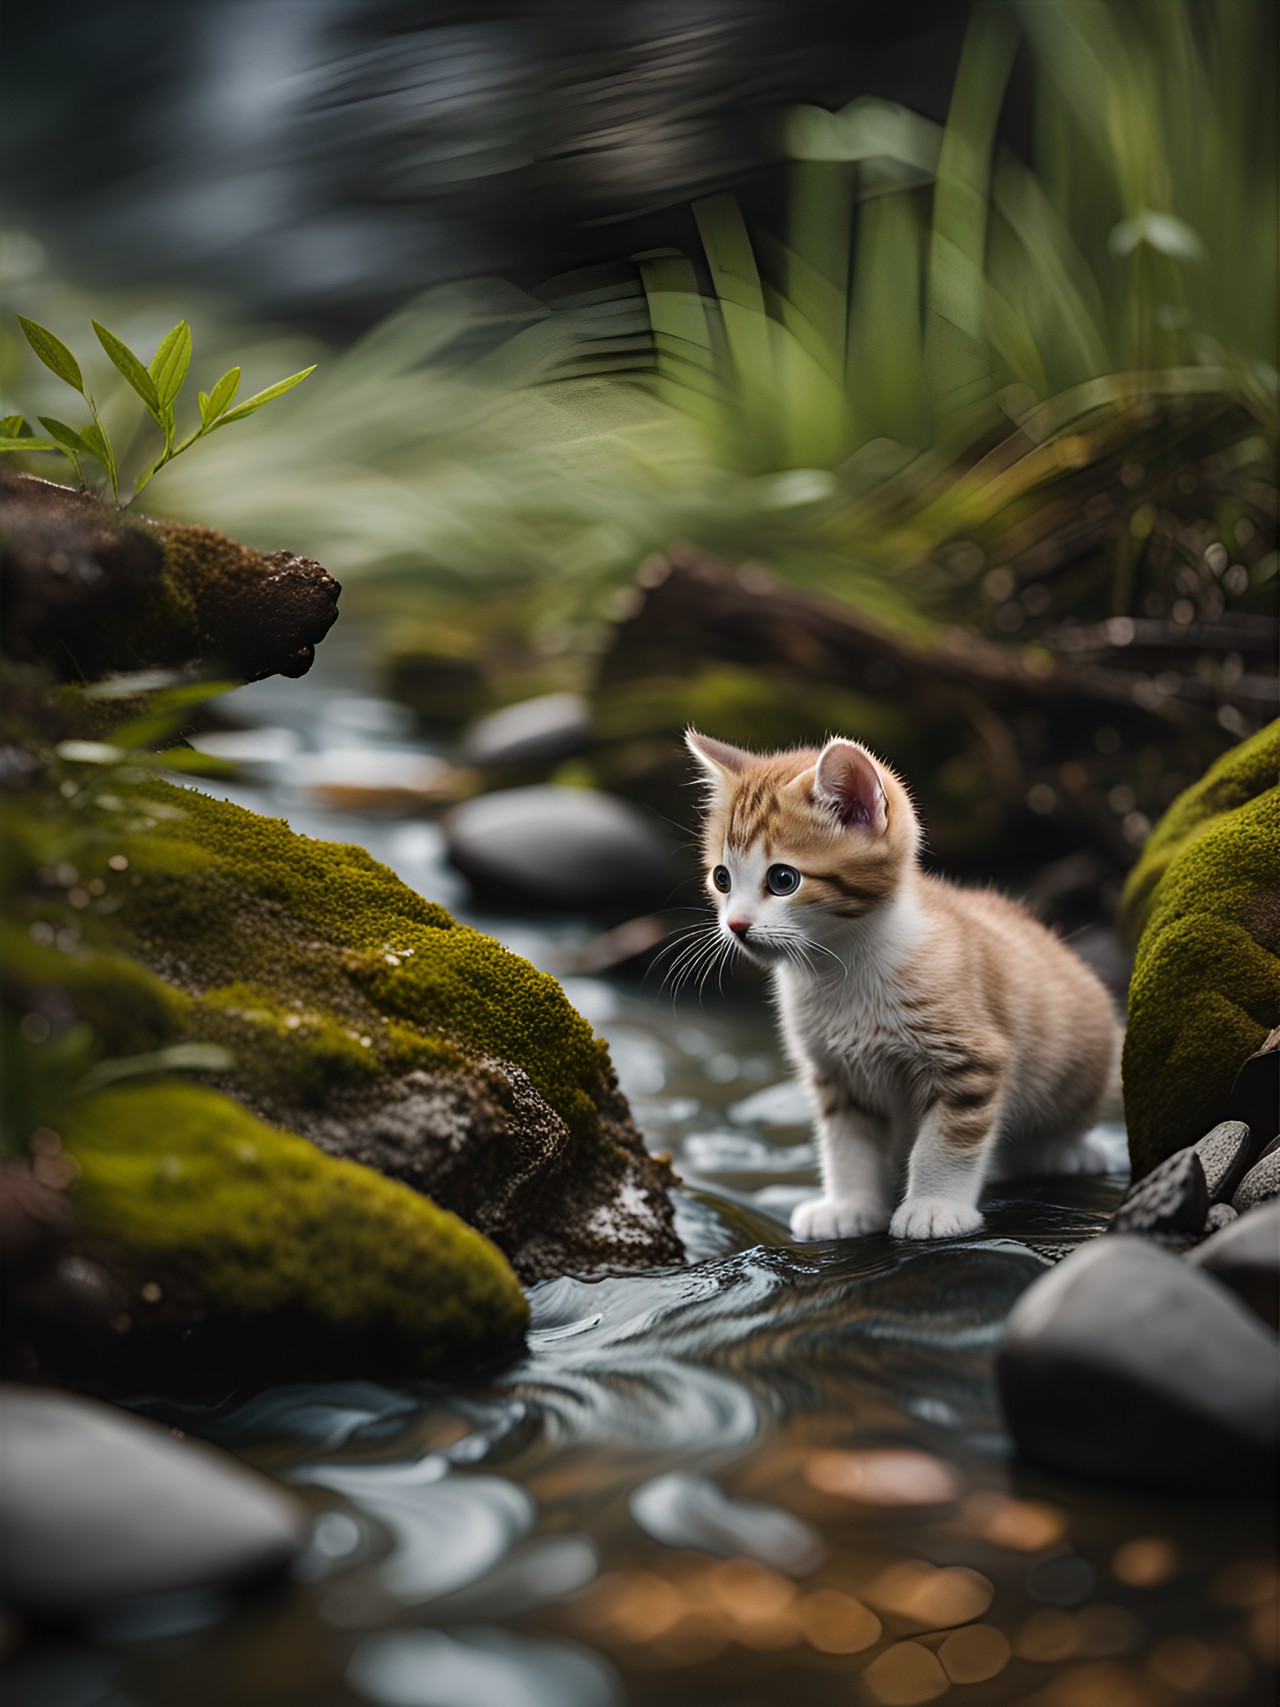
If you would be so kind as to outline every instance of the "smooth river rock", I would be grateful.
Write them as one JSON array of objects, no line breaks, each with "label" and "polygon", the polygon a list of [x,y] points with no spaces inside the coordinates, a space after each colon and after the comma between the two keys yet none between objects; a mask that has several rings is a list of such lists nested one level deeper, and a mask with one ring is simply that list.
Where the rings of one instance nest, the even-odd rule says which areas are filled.
[{"label": "smooth river rock", "polygon": [[633,910],[662,905],[679,881],[673,838],[659,820],[634,805],[611,796],[578,789],[546,785],[500,791],[465,802],[451,813],[445,823],[447,856],[480,896],[564,912],[606,912],[625,906]]},{"label": "smooth river rock", "polygon": [[1268,1147],[1257,1162],[1244,1177],[1232,1198],[1232,1204],[1238,1214],[1243,1215],[1257,1205],[1280,1196],[1280,1138],[1276,1138]]},{"label": "smooth river rock", "polygon": [[1248,1124],[1237,1120],[1227,1120],[1214,1127],[1192,1147],[1201,1162],[1210,1202],[1229,1201],[1248,1168],[1255,1149]]},{"label": "smooth river rock", "polygon": [[1274,1336],[1223,1285],[1145,1238],[1100,1238],[1077,1250],[1032,1285],[1011,1312],[996,1368],[1005,1414],[1021,1455],[1056,1470],[1194,1495],[1221,1493],[1261,1496],[1272,1486],[1280,1443],[1280,1364]]},{"label": "smooth river rock", "polygon": [[0,1392],[0,1602],[26,1615],[55,1620],[75,1619],[141,1596],[239,1587],[282,1571],[302,1549],[310,1532],[307,1508],[285,1490],[210,1446],[173,1436],[167,1429],[101,1403],[50,1390],[4,1385]]},{"label": "smooth river rock", "polygon": [[1198,1234],[1203,1228],[1210,1201],[1204,1168],[1194,1148],[1189,1147],[1172,1155],[1132,1185],[1115,1212],[1109,1231],[1116,1234],[1139,1234],[1151,1237],[1173,1237]]},{"label": "smooth river rock", "polygon": [[584,751],[590,742],[592,727],[590,704],[583,696],[569,692],[556,692],[506,706],[476,721],[463,740],[462,757],[468,763],[484,769],[550,766]]},{"label": "smooth river rock", "polygon": [[1214,1276],[1274,1328],[1280,1328],[1280,1200],[1273,1199],[1234,1219],[1197,1248],[1187,1259]]}]

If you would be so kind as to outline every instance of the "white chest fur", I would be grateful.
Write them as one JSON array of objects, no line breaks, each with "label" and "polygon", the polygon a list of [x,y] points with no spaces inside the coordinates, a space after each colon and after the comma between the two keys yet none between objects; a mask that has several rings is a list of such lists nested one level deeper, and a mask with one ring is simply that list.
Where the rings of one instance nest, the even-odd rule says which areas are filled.
[{"label": "white chest fur", "polygon": [[774,972],[775,996],[787,1051],[798,1068],[847,1085],[857,1100],[874,1111],[893,1116],[909,1097],[914,1065],[923,1046],[917,1019],[908,1003],[907,971],[921,950],[928,926],[915,898],[905,894],[864,921],[835,927],[822,940],[825,952],[809,970],[787,965]]}]

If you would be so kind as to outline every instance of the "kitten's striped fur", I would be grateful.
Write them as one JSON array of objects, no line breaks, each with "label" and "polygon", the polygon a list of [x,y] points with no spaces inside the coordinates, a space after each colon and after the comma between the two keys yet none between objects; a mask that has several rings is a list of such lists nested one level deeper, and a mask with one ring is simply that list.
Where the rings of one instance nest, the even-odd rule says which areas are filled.
[{"label": "kitten's striped fur", "polygon": [[[703,836],[710,894],[719,907],[721,931],[750,957],[770,966],[787,1052],[811,1092],[822,1164],[823,1196],[796,1209],[791,1228],[802,1240],[845,1237],[887,1227],[898,1237],[926,1239],[966,1234],[980,1227],[979,1193],[989,1175],[1096,1170],[1101,1160],[1084,1139],[1117,1085],[1120,1029],[1106,988],[1067,946],[1009,897],[955,886],[919,869],[920,825],[907,790],[895,774],[857,742],[835,739],[822,748],[757,757],[689,730],[687,741],[710,786]],[[770,894],[765,875],[779,863],[801,874],[794,894]],[[731,888],[722,894],[712,878],[721,866]]]}]

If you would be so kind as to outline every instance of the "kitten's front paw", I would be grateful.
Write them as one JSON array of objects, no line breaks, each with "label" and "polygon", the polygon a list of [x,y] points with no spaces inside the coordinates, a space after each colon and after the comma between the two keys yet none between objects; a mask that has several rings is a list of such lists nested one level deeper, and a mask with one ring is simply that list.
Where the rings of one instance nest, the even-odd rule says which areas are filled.
[{"label": "kitten's front paw", "polygon": [[899,1239],[922,1241],[950,1238],[975,1232],[983,1226],[983,1217],[977,1209],[948,1199],[932,1197],[906,1198],[890,1221],[890,1234]]},{"label": "kitten's front paw", "polygon": [[870,1200],[819,1198],[802,1203],[792,1212],[791,1230],[794,1237],[802,1242],[851,1238],[882,1230],[888,1225],[888,1209],[882,1204]]}]

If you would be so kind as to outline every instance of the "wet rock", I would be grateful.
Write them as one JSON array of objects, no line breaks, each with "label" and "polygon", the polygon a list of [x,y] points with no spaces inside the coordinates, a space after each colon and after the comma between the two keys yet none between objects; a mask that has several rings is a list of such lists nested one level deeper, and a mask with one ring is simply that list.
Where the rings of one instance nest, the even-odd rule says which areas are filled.
[{"label": "wet rock", "polygon": [[1249,1126],[1239,1121],[1225,1121],[1215,1127],[1193,1146],[1203,1169],[1210,1203],[1229,1200],[1248,1167],[1253,1148]]},{"label": "wet rock", "polygon": [[568,692],[558,692],[519,702],[491,713],[474,724],[463,741],[462,759],[482,769],[547,767],[584,752],[590,741],[592,730],[590,706],[583,696]]},{"label": "wet rock", "polygon": [[1194,1251],[1189,1259],[1230,1289],[1273,1328],[1280,1328],[1280,1203],[1272,1199],[1250,1210],[1247,1214],[1236,1216]]},{"label": "wet rock", "polygon": [[1237,1213],[1229,1203],[1216,1203],[1211,1205],[1205,1221],[1205,1230],[1206,1235],[1212,1234],[1229,1225],[1237,1219]]},{"label": "wet rock", "polygon": [[1189,1147],[1168,1158],[1150,1173],[1132,1185],[1117,1208],[1109,1231],[1118,1234],[1132,1233],[1150,1236],[1195,1235],[1203,1228],[1209,1205],[1209,1196],[1205,1173],[1199,1155]]},{"label": "wet rock", "polygon": [[483,897],[568,912],[601,912],[661,905],[670,895],[679,878],[673,840],[659,820],[634,805],[607,795],[563,787],[536,786],[483,795],[456,808],[445,823],[448,858]]},{"label": "wet rock", "polygon": [[[499,1355],[520,1342],[525,1303],[500,1249],[525,1281],[600,1265],[645,1265],[680,1260],[667,1164],[648,1155],[620,1091],[605,1046],[551,978],[417,894],[359,848],[318,842],[209,795],[151,778],[106,812],[78,866],[36,867],[24,878],[42,927],[18,943],[4,999],[86,1031],[94,1059],[152,1058],[148,1082],[100,1088],[43,1117],[64,1152],[38,1161],[76,1169],[74,1259],[101,1269],[112,1302],[83,1333],[59,1289],[33,1276],[18,1310],[4,1314],[6,1365],[101,1391],[207,1388],[219,1380],[366,1372],[375,1367],[422,1371]],[[5,819],[15,838],[35,833],[16,807]],[[201,1070],[203,1084],[165,1074],[176,1067]],[[24,1064],[33,1075],[43,1070],[38,1050]]]},{"label": "wet rock", "polygon": [[75,1168],[73,1254],[62,1259],[52,1277],[10,1291],[4,1325],[6,1367],[30,1369],[110,1394],[141,1390],[208,1391],[239,1380],[304,1378],[381,1371],[433,1372],[507,1354],[519,1346],[528,1312],[523,1295],[504,1257],[475,1230],[419,1193],[257,1119],[237,1102],[202,1085],[157,1078],[108,1088],[76,1100],[62,1116],[63,1158]]},{"label": "wet rock", "polygon": [[302,1549],[310,1527],[307,1509],[285,1490],[209,1446],[175,1438],[167,1429],[81,1397],[9,1385],[0,1390],[0,1537],[0,1601],[28,1616],[59,1620],[77,1619],[143,1596],[241,1587],[280,1573]]},{"label": "wet rock", "polygon": [[285,551],[263,554],[209,529],[127,515],[92,495],[32,477],[0,474],[0,598],[5,650],[16,659],[41,662],[68,679],[94,679],[111,672],[204,663],[243,679],[303,675],[313,662],[315,648],[336,619],[340,586],[318,563]]},{"label": "wet rock", "polygon": [[1255,1206],[1280,1196],[1280,1136],[1266,1148],[1259,1160],[1244,1177],[1232,1198],[1232,1205],[1239,1215],[1243,1215]]},{"label": "wet rock", "polygon": [[996,1370],[1008,1424],[1022,1456],[1047,1468],[1196,1495],[1220,1493],[1259,1496],[1274,1479],[1280,1440],[1280,1365],[1273,1336],[1226,1289],[1204,1273],[1142,1238],[1101,1238],[1077,1250],[1025,1292],[1010,1315]]}]

